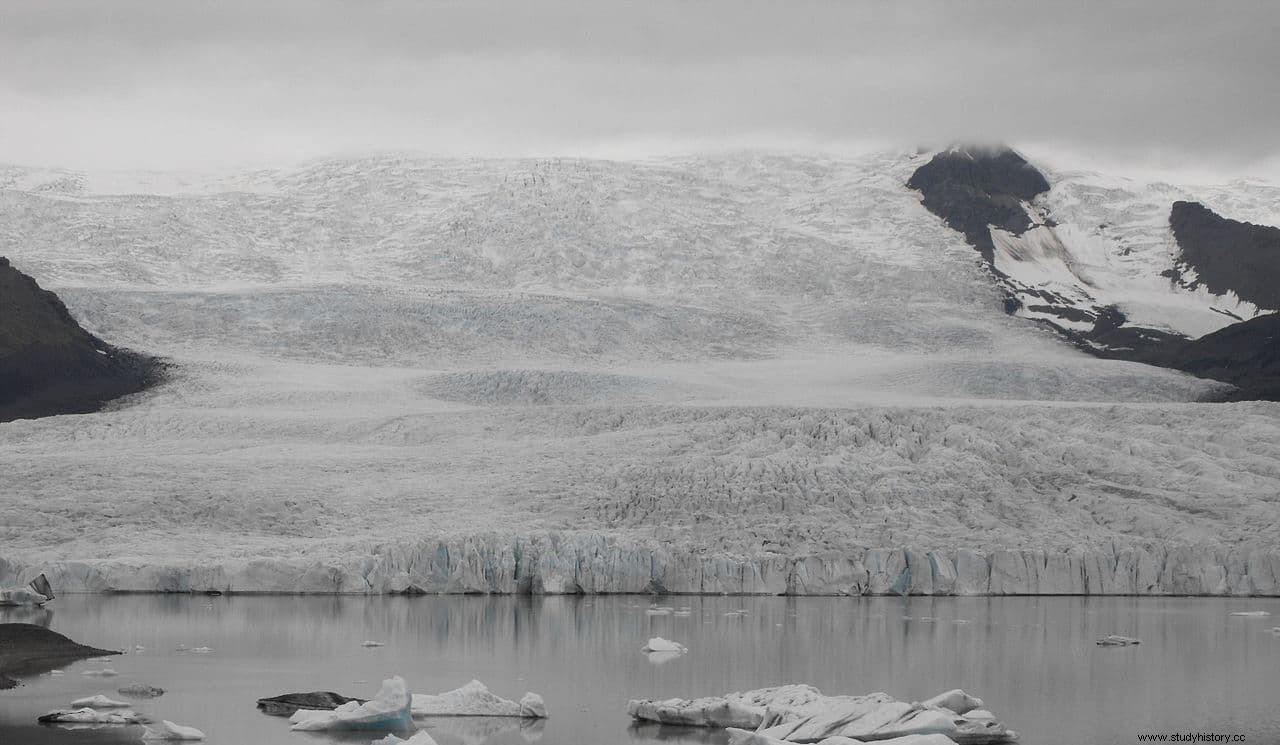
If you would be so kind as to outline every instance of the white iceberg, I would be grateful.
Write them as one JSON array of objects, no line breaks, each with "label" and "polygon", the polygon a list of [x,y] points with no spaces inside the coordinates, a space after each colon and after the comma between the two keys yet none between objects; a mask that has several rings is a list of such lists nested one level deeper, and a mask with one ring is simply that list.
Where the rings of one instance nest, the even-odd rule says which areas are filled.
[{"label": "white iceberg", "polygon": [[770,706],[802,706],[824,698],[817,689],[804,685],[790,685],[744,692],[735,692],[722,696],[691,699],[633,700],[628,703],[628,714],[637,719],[671,725],[750,729],[758,728],[764,720],[766,708]]},{"label": "white iceberg", "polygon": [[55,710],[39,717],[38,721],[42,723],[114,724],[137,724],[145,721],[143,717],[132,710],[116,711],[100,711],[87,707],[73,710]]},{"label": "white iceberg", "polygon": [[[729,745],[795,745],[792,743],[755,732],[733,728],[728,728]],[[923,735],[910,735],[902,737],[876,741],[874,745],[958,745],[955,741],[942,734],[927,734]],[[831,737],[821,741],[816,745],[866,745],[863,741],[842,737]]]},{"label": "white iceberg", "polygon": [[673,652],[682,654],[688,651],[684,645],[659,637],[655,637],[650,639],[641,651],[646,652]]},{"label": "white iceberg", "polygon": [[71,706],[78,708],[87,707],[97,709],[120,708],[126,708],[132,705],[126,702],[114,700],[104,695],[99,694],[94,696],[77,699],[71,702]]},{"label": "white iceberg", "polygon": [[407,740],[400,738],[393,734],[389,734],[381,739],[372,742],[371,745],[438,745],[436,741],[424,730],[418,732]]},{"label": "white iceberg", "polygon": [[547,718],[545,704],[538,694],[529,692],[518,702],[505,699],[493,694],[481,681],[473,680],[462,687],[436,695],[417,694],[412,697],[412,713],[414,717],[447,716],[480,716],[538,718]]},{"label": "white iceberg", "polygon": [[982,701],[956,688],[920,703],[900,702],[881,692],[863,696],[827,696],[808,685],[790,685],[691,700],[673,699],[663,701],[633,700],[628,705],[628,712],[633,718],[675,725],[717,727],[739,731],[731,742],[755,745],[772,745],[777,742],[827,743],[833,745],[867,741],[890,741],[903,737],[902,744],[943,745],[954,741],[977,745],[1013,742],[1017,737],[981,707]]},{"label": "white iceberg", "polygon": [[380,691],[373,699],[362,704],[349,702],[329,711],[300,709],[289,718],[292,723],[291,730],[300,731],[344,730],[401,731],[413,729],[411,710],[412,697],[403,678],[396,676],[383,681]]},{"label": "white iceberg", "polygon": [[649,652],[645,654],[650,663],[655,665],[662,664],[681,658],[684,655],[680,652],[674,651],[665,651],[661,652]]},{"label": "white iceberg", "polygon": [[11,589],[0,589],[0,607],[15,606],[43,606],[50,598],[27,588],[13,588]]},{"label": "white iceberg", "polygon": [[147,726],[141,739],[146,740],[181,740],[192,741],[205,739],[204,733],[196,728],[176,724],[167,720],[163,720],[160,724],[153,727]]}]

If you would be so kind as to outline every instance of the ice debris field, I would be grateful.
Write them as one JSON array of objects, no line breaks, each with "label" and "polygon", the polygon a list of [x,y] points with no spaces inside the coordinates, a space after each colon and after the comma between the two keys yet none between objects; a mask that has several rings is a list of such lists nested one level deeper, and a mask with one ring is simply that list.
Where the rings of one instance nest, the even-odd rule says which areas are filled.
[{"label": "ice debris field", "polygon": [[[98,413],[0,424],[0,586],[19,586],[43,571],[60,591],[547,592],[1280,594],[1280,405],[1196,403],[1221,385],[1165,369],[1088,357],[1030,320],[1008,316],[982,259],[903,186],[924,156],[894,152],[844,158],[745,153],[629,162],[578,160],[435,160],[403,155],[318,162],[294,168],[230,174],[89,174],[0,167],[0,253],[61,297],[84,327],[118,344],[165,357],[174,365],[169,382]],[[1276,189],[1252,182],[1178,187],[1048,170],[1065,213],[1102,220],[1141,252],[1091,238],[1096,268],[1160,259],[1163,202],[1192,196],[1227,214],[1277,225]]]}]

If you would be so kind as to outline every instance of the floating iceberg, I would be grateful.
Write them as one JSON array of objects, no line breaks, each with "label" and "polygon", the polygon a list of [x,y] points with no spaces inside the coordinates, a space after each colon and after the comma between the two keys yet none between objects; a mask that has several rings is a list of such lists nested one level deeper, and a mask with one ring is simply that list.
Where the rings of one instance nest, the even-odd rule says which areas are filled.
[{"label": "floating iceberg", "polygon": [[112,724],[138,724],[147,721],[141,715],[131,710],[117,711],[100,711],[87,707],[83,707],[72,710],[55,710],[39,717],[38,721],[42,723]]},{"label": "floating iceberg", "polygon": [[10,589],[0,589],[0,607],[23,606],[42,606],[51,598],[26,588],[12,588]]},{"label": "floating iceberg", "polygon": [[0,607],[25,606],[42,606],[55,597],[49,582],[44,574],[40,574],[23,588],[0,589]]},{"label": "floating iceberg", "polygon": [[445,716],[484,716],[538,718],[547,718],[545,704],[538,694],[529,692],[518,702],[504,699],[494,694],[480,681],[474,680],[459,688],[436,695],[417,694],[412,697],[412,713],[414,717]]},{"label": "floating iceberg", "polygon": [[117,688],[117,693],[128,696],[144,698],[153,698],[161,696],[165,693],[164,689],[158,687],[142,684],[136,684]]},{"label": "floating iceberg", "polygon": [[646,652],[673,652],[682,654],[688,651],[686,647],[678,643],[659,637],[655,637],[650,639],[641,651]]},{"label": "floating iceberg", "polygon": [[[731,728],[727,730],[729,735],[729,745],[794,745],[789,742],[758,733],[740,729]],[[942,734],[927,734],[923,735],[912,735],[884,740],[875,741],[875,745],[957,745],[955,741]],[[863,741],[842,737],[832,737],[821,741],[816,745],[864,745]]]},{"label": "floating iceberg", "polygon": [[142,739],[147,740],[181,740],[192,741],[205,739],[204,733],[196,728],[179,725],[167,720],[163,720],[160,724],[154,727],[146,727]]},{"label": "floating iceberg", "polygon": [[267,698],[257,699],[257,708],[267,715],[289,717],[299,710],[308,710],[331,711],[345,704],[353,702],[357,704],[363,704],[366,700],[347,697],[330,691],[316,691],[305,693],[289,693]]},{"label": "floating iceberg", "polygon": [[372,742],[371,745],[438,745],[434,739],[425,731],[419,731],[407,740],[402,739],[394,735],[390,734],[383,738]]},{"label": "floating iceberg", "polygon": [[87,707],[96,709],[119,708],[126,708],[132,705],[126,702],[114,700],[104,695],[99,694],[94,696],[78,699],[71,702],[72,707],[80,708]]},{"label": "floating iceberg", "polygon": [[1105,637],[1101,637],[1096,640],[1096,644],[1100,646],[1124,646],[1137,645],[1141,643],[1140,639],[1113,634]]},{"label": "floating iceberg", "polygon": [[1017,736],[982,708],[982,701],[957,689],[918,703],[900,702],[881,692],[863,696],[827,696],[808,685],[790,685],[692,700],[672,699],[664,701],[634,700],[628,703],[628,712],[633,718],[675,725],[717,727],[742,731],[733,742],[769,745],[775,742],[817,743],[830,740],[832,745],[854,741],[885,741],[913,736],[941,735],[951,739],[916,740],[917,744],[960,742],[977,745],[1013,742]]},{"label": "floating iceberg", "polygon": [[328,711],[318,711],[298,709],[289,720],[293,723],[291,730],[300,731],[345,730],[402,731],[413,729],[411,710],[412,698],[402,677],[397,676],[383,681],[380,691],[373,699],[362,704],[352,701]]},{"label": "floating iceberg", "polygon": [[647,652],[646,656],[649,662],[653,664],[663,664],[681,658],[683,653],[675,651],[664,651],[662,652]]}]

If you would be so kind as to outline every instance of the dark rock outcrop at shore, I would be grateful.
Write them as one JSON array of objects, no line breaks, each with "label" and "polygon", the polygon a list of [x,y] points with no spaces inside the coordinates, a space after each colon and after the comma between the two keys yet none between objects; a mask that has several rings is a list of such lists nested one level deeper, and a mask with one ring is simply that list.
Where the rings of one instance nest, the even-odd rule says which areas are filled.
[{"label": "dark rock outcrop at shore", "polygon": [[155,358],[112,346],[82,328],[55,294],[39,287],[35,280],[14,268],[5,257],[0,257],[0,422],[62,414],[89,413],[100,409],[111,400],[146,389],[161,380],[163,364]]},{"label": "dark rock outcrop at shore", "polygon": [[40,626],[23,623],[0,623],[0,689],[11,688],[18,684],[11,676],[27,676],[49,671],[67,663],[84,658],[121,654],[117,651],[100,649],[80,644],[62,635]]},{"label": "dark rock outcrop at shore", "polygon": [[1194,273],[1184,278],[1185,271],[1179,272],[1179,279],[1188,287],[1204,287],[1215,294],[1233,292],[1242,299],[1263,308],[1280,308],[1280,228],[1239,221],[1223,217],[1197,202],[1177,201],[1172,204],[1169,223],[1180,251],[1179,268]]}]

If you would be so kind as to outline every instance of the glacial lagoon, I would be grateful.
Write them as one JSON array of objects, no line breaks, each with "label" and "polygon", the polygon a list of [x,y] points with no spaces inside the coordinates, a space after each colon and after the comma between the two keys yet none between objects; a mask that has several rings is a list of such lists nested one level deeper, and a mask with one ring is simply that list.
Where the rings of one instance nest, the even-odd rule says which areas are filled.
[{"label": "glacial lagoon", "polygon": [[[129,651],[121,656],[66,665],[61,674],[23,678],[24,686],[0,693],[0,743],[16,745],[141,742],[141,726],[72,730],[36,724],[36,716],[79,698],[137,683],[163,687],[164,696],[140,702],[139,712],[203,729],[210,745],[369,743],[375,734],[290,733],[287,720],[258,713],[255,699],[295,691],[327,690],[370,698],[384,678],[400,674],[417,693],[440,693],[479,678],[500,696],[518,700],[527,690],[542,694],[551,717],[545,721],[457,718],[420,721],[441,745],[608,745],[612,743],[725,743],[722,732],[634,724],[625,714],[628,699],[702,696],[794,682],[812,683],[827,693],[885,693],[914,701],[957,687],[979,696],[1029,745],[1131,745],[1143,734],[1206,732],[1242,735],[1248,743],[1280,743],[1280,633],[1280,599],[1080,597],[858,598],[585,596],[581,597],[473,596],[361,597],[327,596],[72,595],[59,597],[48,610],[0,609],[0,621],[39,623],[85,644]],[[688,654],[650,657],[639,650],[655,635],[687,645]],[[1140,645],[1102,648],[1094,641],[1112,633],[1138,638]],[[688,609],[688,615],[649,610],[651,604]],[[119,673],[110,679],[81,674],[106,667]],[[1270,616],[1231,616],[1239,611],[1269,611]]]}]

